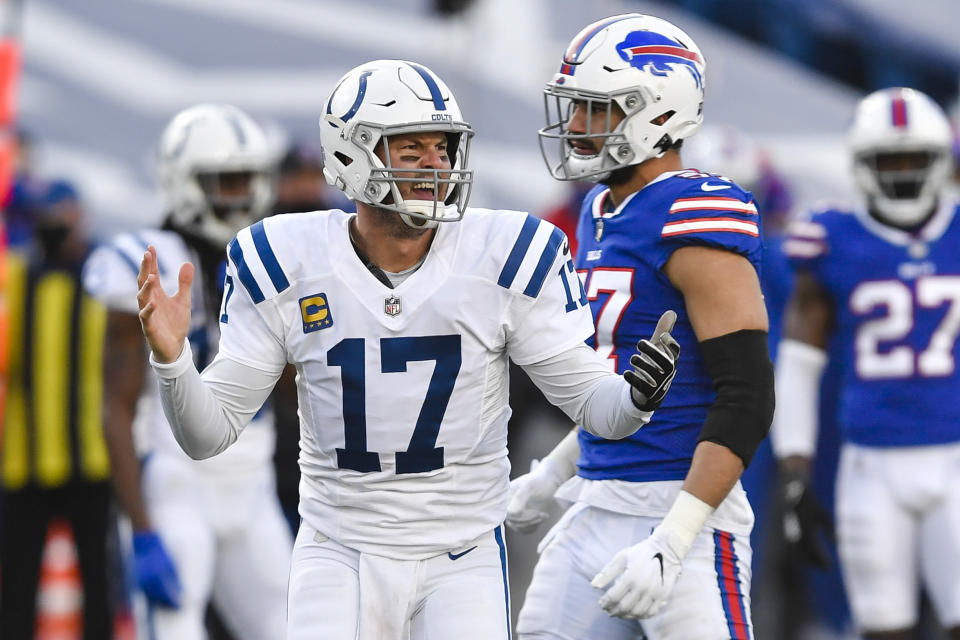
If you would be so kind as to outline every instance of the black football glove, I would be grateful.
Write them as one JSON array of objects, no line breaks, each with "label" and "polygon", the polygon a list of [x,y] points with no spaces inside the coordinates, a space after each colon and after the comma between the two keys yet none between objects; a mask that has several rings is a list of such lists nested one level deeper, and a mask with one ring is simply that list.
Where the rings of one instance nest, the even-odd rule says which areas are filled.
[{"label": "black football glove", "polygon": [[788,551],[812,565],[824,569],[830,569],[832,562],[824,540],[834,541],[833,523],[827,511],[818,500],[811,489],[809,481],[804,473],[793,471],[781,471],[781,495],[783,502],[783,532]]},{"label": "black football glove", "polygon": [[631,356],[630,361],[633,369],[624,372],[624,377],[631,386],[632,398],[635,405],[640,409],[646,411],[653,411],[658,408],[670,387],[676,372],[676,365],[680,351],[680,346],[670,333],[674,326],[677,317],[675,311],[667,310],[660,318],[651,338],[640,340],[637,345],[637,353]]}]

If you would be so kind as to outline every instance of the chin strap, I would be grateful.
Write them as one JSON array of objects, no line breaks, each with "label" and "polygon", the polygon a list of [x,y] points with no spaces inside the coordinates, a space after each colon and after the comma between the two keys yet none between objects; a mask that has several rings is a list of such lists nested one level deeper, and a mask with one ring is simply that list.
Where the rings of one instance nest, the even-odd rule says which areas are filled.
[{"label": "chin strap", "polygon": [[[413,228],[418,229],[436,228],[439,222],[448,218],[448,212],[455,205],[447,205],[439,202],[424,200],[404,200],[402,206],[410,213],[398,212],[404,223]],[[435,210],[440,215],[434,215]],[[411,213],[420,215],[410,215]]]}]

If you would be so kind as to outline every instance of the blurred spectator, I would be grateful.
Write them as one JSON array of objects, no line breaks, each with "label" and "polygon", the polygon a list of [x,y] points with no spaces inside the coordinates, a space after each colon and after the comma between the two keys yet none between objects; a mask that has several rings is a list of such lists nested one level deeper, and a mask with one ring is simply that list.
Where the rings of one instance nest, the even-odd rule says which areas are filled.
[{"label": "blurred spectator", "polygon": [[683,149],[684,164],[689,168],[709,167],[713,172],[731,178],[753,193],[758,209],[763,217],[763,229],[765,233],[775,235],[781,232],[791,211],[792,201],[789,188],[785,180],[777,171],[768,153],[753,139],[735,127],[722,125],[718,126],[705,126],[693,137],[685,141]]},{"label": "blurred spectator", "polygon": [[278,214],[332,209],[353,210],[353,204],[343,196],[342,192],[327,185],[323,172],[322,154],[319,147],[305,142],[294,142],[288,146],[279,163],[274,213]]},{"label": "blurred spectator", "polygon": [[471,6],[473,0],[434,0],[433,5],[435,11],[441,15],[450,16],[458,14],[463,12]]},{"label": "blurred spectator", "polygon": [[567,196],[564,202],[540,216],[558,227],[566,234],[570,244],[571,255],[576,255],[577,247],[577,238],[576,234],[582,206],[586,194],[595,184],[587,182],[570,182]]},{"label": "blurred spectator", "polygon": [[20,128],[15,135],[13,186],[4,210],[9,246],[14,247],[22,247],[31,242],[33,227],[40,210],[47,185],[35,176],[33,163],[34,153],[34,140],[32,134]]},{"label": "blurred spectator", "polygon": [[90,247],[83,226],[84,214],[76,192],[68,182],[56,181],[46,187],[35,202],[34,241],[24,252],[8,252],[6,290],[11,312],[9,393],[4,417],[2,451],[2,489],[5,513],[0,551],[2,574],[0,605],[0,636],[5,640],[33,639],[41,556],[48,526],[54,517],[67,518],[73,530],[83,583],[84,639],[99,640],[111,637],[111,620],[107,581],[107,540],[110,493],[108,459],[102,433],[102,365],[106,315],[104,307],[84,293],[80,283],[81,270]]}]

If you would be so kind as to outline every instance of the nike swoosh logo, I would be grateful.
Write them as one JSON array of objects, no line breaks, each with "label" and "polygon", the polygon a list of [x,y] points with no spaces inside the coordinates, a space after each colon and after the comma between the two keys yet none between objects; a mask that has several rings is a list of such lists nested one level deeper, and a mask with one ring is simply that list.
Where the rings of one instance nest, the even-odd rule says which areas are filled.
[{"label": "nike swoosh logo", "polygon": [[663,559],[662,554],[658,552],[652,557],[656,559],[657,559],[660,565],[661,581],[662,583],[663,581]]},{"label": "nike swoosh logo", "polygon": [[477,548],[477,545],[460,553],[456,554],[449,552],[448,553],[449,558],[454,561],[467,554]]},{"label": "nike swoosh logo", "polygon": [[701,185],[701,189],[708,192],[713,191],[721,190],[730,188],[730,185],[719,185],[715,184],[703,183]]}]

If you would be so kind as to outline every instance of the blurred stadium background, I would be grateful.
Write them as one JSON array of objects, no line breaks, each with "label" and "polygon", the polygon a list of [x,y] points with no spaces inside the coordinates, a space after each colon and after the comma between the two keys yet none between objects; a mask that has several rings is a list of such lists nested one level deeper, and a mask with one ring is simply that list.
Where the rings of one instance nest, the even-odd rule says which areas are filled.
[{"label": "blurred stadium background", "polygon": [[648,12],[679,23],[697,40],[708,61],[706,122],[733,124],[759,139],[794,185],[800,199],[848,195],[842,134],[855,102],[865,89],[898,84],[918,84],[944,103],[955,97],[960,44],[953,31],[960,9],[954,0],[920,0],[904,12],[899,0],[691,0],[672,2],[541,0],[477,0],[470,2],[415,0],[124,0],[27,0],[21,23],[24,65],[19,101],[21,125],[37,135],[41,170],[75,177],[103,230],[157,221],[161,211],[152,182],[151,149],[164,121],[178,109],[200,101],[232,102],[295,136],[315,137],[319,105],[340,73],[366,58],[399,57],[423,61],[449,81],[478,132],[474,161],[479,177],[474,203],[538,211],[562,197],[561,188],[542,168],[535,132],[542,123],[541,88],[570,37],[584,24],[603,16],[628,11]]},{"label": "blurred stadium background", "polygon": [[[269,125],[279,151],[289,139],[318,142],[316,123],[324,98],[345,69],[374,58],[406,58],[426,63],[448,82],[478,133],[471,162],[478,175],[472,205],[546,212],[568,200],[567,187],[553,181],[544,169],[535,133],[543,123],[542,85],[556,67],[567,42],[583,25],[608,15],[636,11],[661,16],[679,25],[697,41],[708,62],[705,122],[735,127],[759,145],[792,191],[792,210],[800,211],[820,200],[853,198],[843,135],[857,100],[870,90],[893,85],[915,86],[931,95],[956,118],[960,54],[960,2],[954,0],[845,0],[678,0],[661,2],[617,0],[28,0],[0,0],[10,11],[3,29],[23,47],[16,127],[30,133],[35,143],[34,167],[39,176],[67,178],[76,184],[90,214],[94,234],[104,237],[122,229],[159,223],[164,209],[154,185],[152,150],[165,121],[177,110],[200,101],[233,102]],[[568,426],[554,414],[515,396],[519,427],[512,438],[516,474],[525,471],[532,456],[544,454]],[[533,561],[536,536],[511,538],[515,610],[519,607]],[[843,621],[814,625],[806,637],[843,637]],[[765,607],[762,597],[755,596],[755,614]]]}]

